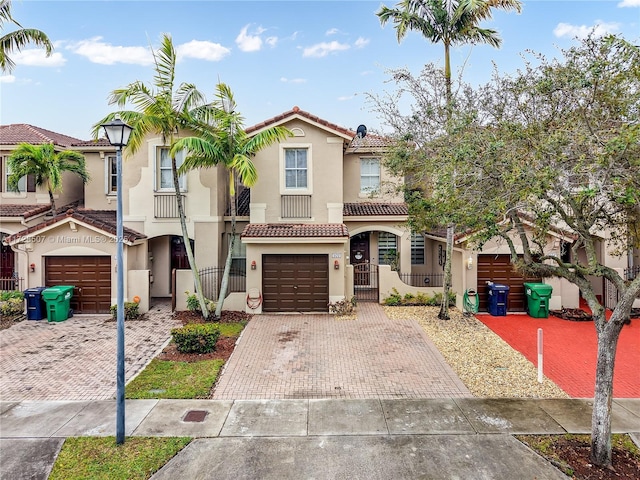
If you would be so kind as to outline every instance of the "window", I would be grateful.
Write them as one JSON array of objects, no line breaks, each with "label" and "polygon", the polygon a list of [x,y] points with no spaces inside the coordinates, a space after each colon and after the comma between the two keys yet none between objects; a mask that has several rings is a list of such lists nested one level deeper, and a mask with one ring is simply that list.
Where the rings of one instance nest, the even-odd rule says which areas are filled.
[{"label": "window", "polygon": [[[5,187],[5,191],[10,192],[14,192],[15,190],[9,188],[9,179],[11,172],[10,165],[8,161],[8,157],[4,157],[5,174],[4,183]],[[18,183],[18,191],[23,192],[27,191],[27,177],[23,176]],[[28,191],[36,191],[34,189]]]},{"label": "window", "polygon": [[[174,190],[173,176],[172,171],[172,165],[169,147],[160,147],[158,151],[159,162],[157,160],[157,186],[158,190]],[[176,154],[176,167],[179,168],[184,161],[184,151],[181,151]],[[181,190],[186,190],[186,175],[179,176],[179,186]]]},{"label": "window", "polygon": [[380,163],[378,158],[361,158],[360,161],[361,188],[360,189],[361,193],[365,193],[370,194],[379,191],[380,183]]},{"label": "window", "polygon": [[385,232],[378,232],[378,262],[382,265],[391,265],[392,269],[397,266],[398,255],[397,254],[397,238],[394,234]]},{"label": "window", "polygon": [[[232,259],[231,274],[240,275],[246,275],[246,245],[241,240],[240,235],[236,234],[233,248],[232,253]],[[231,236],[229,233],[229,241],[231,240]]]},{"label": "window", "polygon": [[106,194],[115,194],[117,191],[117,163],[116,156],[108,156],[106,163],[107,172],[106,177]]},{"label": "window", "polygon": [[285,189],[308,189],[308,174],[307,149],[296,148],[294,149],[285,149]]},{"label": "window", "polygon": [[411,237],[411,265],[424,265],[425,261],[425,243],[424,238],[421,234],[417,234],[413,233]]}]

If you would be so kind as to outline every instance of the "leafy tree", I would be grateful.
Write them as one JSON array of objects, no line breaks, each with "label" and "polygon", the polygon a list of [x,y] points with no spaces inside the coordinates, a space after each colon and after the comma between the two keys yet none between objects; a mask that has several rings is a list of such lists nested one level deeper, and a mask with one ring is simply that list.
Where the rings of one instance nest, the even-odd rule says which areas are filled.
[{"label": "leafy tree", "polygon": [[[8,55],[16,51],[19,51],[29,43],[44,47],[47,56],[50,56],[53,50],[53,46],[46,34],[39,30],[23,28],[11,15],[11,0],[0,0],[0,35],[0,68],[2,71],[11,72],[16,65]],[[5,26],[8,22],[19,28],[10,32],[6,32]]]},{"label": "leafy tree", "polygon": [[[409,30],[417,31],[433,43],[442,43],[444,47],[444,78],[447,113],[451,107],[452,92],[451,83],[450,49],[452,45],[484,43],[497,48],[502,42],[496,30],[482,28],[478,26],[479,22],[492,18],[492,9],[514,10],[520,13],[521,5],[520,0],[401,0],[393,9],[383,5],[377,13],[382,25],[390,21],[394,23],[398,42],[401,42]],[[443,298],[439,319],[449,319],[449,295],[451,284],[451,267],[455,224],[449,220],[444,223],[448,224],[446,238],[446,256],[444,270]]]},{"label": "leafy tree", "polygon": [[[452,215],[460,225],[468,227],[471,240],[480,248],[489,239],[500,238],[510,249],[513,267],[523,275],[563,278],[578,286],[593,315],[598,344],[592,429],[591,460],[596,465],[611,466],[611,415],[615,353],[621,329],[629,321],[633,303],[640,295],[640,276],[628,280],[605,260],[606,255],[623,257],[640,245],[640,126],[637,121],[640,110],[640,48],[620,38],[610,36],[605,38],[588,38],[576,47],[563,51],[561,60],[549,60],[536,54],[526,62],[524,68],[511,76],[501,76],[496,72],[492,81],[481,87],[462,86],[453,100],[454,106],[447,131],[415,148],[415,144],[398,145],[396,156],[407,155],[426,186],[427,197],[413,198],[411,204],[412,220],[422,225],[438,217]],[[618,291],[618,302],[608,320],[593,285],[602,283],[604,279]],[[552,233],[564,239],[561,250],[550,238]]]},{"label": "leafy tree", "polygon": [[231,233],[221,286],[215,313],[216,318],[220,317],[227,291],[232,260],[232,255],[236,234],[236,189],[239,182],[248,187],[252,187],[257,182],[257,171],[251,159],[257,152],[274,143],[291,135],[290,131],[283,127],[274,127],[262,130],[249,137],[243,129],[243,119],[240,113],[236,111],[236,104],[231,90],[225,83],[219,83],[217,87],[216,100],[210,105],[213,115],[208,111],[195,112],[194,119],[206,115],[195,123],[193,129],[197,136],[187,137],[176,140],[173,151],[186,150],[188,155],[180,169],[181,173],[194,169],[209,168],[222,164],[229,176],[229,185],[231,224]]},{"label": "leafy tree", "polygon": [[78,152],[67,150],[56,152],[53,144],[34,145],[27,143],[21,143],[11,154],[8,159],[8,166],[11,172],[8,178],[8,187],[18,192],[20,179],[25,176],[33,175],[36,186],[46,186],[48,192],[53,216],[57,213],[54,197],[54,193],[62,191],[62,177],[64,172],[72,172],[78,175],[86,185],[89,179],[89,175],[86,170],[85,157]]},{"label": "leafy tree", "polygon": [[[189,128],[193,110],[206,110],[205,98],[192,83],[182,83],[176,87],[175,80],[176,52],[169,34],[163,34],[160,50],[153,52],[155,64],[155,72],[153,85],[149,86],[140,81],[136,81],[123,88],[114,90],[110,97],[109,104],[117,104],[121,109],[131,102],[137,110],[125,110],[109,114],[93,126],[93,136],[97,139],[101,131],[101,124],[111,121],[118,116],[133,128],[126,150],[132,155],[139,150],[148,134],[161,134],[164,144],[172,148],[180,130]],[[200,279],[195,261],[187,228],[183,202],[180,190],[175,150],[171,150],[171,162],[172,176],[184,244],[196,288],[196,292],[203,315],[206,319],[209,315],[207,303],[203,295]]]}]

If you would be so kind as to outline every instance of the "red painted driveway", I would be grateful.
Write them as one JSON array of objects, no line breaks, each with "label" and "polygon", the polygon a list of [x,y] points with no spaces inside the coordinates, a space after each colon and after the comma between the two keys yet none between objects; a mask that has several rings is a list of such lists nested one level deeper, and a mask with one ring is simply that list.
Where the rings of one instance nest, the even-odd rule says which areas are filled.
[{"label": "red painted driveway", "polygon": [[[556,317],[542,318],[534,318],[524,314],[511,314],[506,316],[496,317],[486,314],[477,314],[477,318],[535,365],[537,365],[537,328],[543,328],[544,375],[552,380],[569,395],[574,398],[593,398],[594,392],[597,351],[597,344],[595,327],[592,321],[578,322],[563,320]],[[632,319],[631,324],[623,327],[618,343],[614,373],[614,398],[640,398],[640,319]]]}]

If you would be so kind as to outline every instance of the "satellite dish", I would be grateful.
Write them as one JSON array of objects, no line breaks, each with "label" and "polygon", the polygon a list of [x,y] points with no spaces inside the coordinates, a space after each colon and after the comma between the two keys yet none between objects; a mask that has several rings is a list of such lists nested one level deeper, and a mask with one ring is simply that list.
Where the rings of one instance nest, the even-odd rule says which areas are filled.
[{"label": "satellite dish", "polygon": [[357,127],[357,137],[359,138],[363,138],[366,136],[367,132],[367,127],[364,125],[362,124]]}]

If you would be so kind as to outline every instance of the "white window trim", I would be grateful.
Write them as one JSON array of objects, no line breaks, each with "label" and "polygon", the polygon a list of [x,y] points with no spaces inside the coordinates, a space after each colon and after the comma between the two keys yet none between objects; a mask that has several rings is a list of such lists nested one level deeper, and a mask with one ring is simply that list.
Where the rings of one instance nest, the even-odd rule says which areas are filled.
[{"label": "white window trim", "polygon": [[[312,143],[287,143],[279,145],[279,162],[280,194],[283,195],[294,195],[305,194],[309,195],[313,194],[313,164]],[[285,160],[285,150],[290,149],[307,149],[307,188],[287,188],[286,185]]]},{"label": "white window trim", "polygon": [[[166,193],[175,192],[174,187],[166,188],[161,188],[159,184],[160,180],[160,151],[164,148],[170,148],[169,146],[162,143],[149,143],[149,153],[151,157],[151,164],[153,168],[153,187],[155,192]],[[187,175],[185,174],[179,178],[180,184],[180,192],[187,192]]]},{"label": "white window trim", "polygon": [[[360,197],[378,196],[380,191],[382,171],[381,170],[381,163],[379,157],[360,157]],[[362,180],[363,176],[362,169],[362,162],[370,160],[377,160],[378,164],[378,174],[377,176],[378,180],[378,184],[377,188],[373,189],[363,189]],[[369,177],[373,177],[373,175],[366,175]]]},{"label": "white window trim", "polygon": [[105,194],[109,196],[113,196],[117,195],[117,187],[112,192],[111,187],[111,175],[112,177],[111,168],[111,163],[112,159],[115,165],[117,159],[117,155],[111,155],[107,154],[104,156],[105,160]]}]

